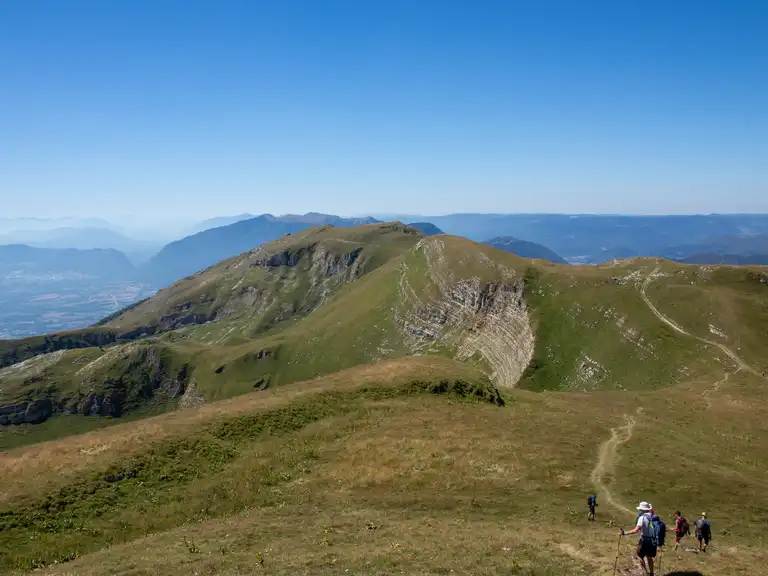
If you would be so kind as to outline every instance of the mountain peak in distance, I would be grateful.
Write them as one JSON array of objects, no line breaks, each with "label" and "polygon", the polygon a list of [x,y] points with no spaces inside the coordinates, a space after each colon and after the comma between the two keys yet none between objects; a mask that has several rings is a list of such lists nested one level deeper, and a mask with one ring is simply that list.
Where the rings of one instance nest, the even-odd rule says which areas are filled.
[{"label": "mountain peak in distance", "polygon": [[493,238],[482,243],[504,251],[509,252],[521,257],[545,260],[555,263],[562,264],[568,264],[568,262],[550,249],[540,244],[523,240],[510,236],[502,236]]}]

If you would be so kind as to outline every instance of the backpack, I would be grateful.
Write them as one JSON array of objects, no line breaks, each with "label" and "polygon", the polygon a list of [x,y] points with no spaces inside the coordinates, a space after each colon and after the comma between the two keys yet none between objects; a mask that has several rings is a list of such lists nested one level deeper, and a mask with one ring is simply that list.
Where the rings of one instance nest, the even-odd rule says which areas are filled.
[{"label": "backpack", "polygon": [[698,538],[702,536],[707,536],[708,538],[711,534],[711,530],[709,521],[700,519],[696,523],[695,528],[696,526],[696,537]]},{"label": "backpack", "polygon": [[659,533],[656,522],[654,521],[654,517],[649,513],[647,513],[642,516],[647,516],[649,521],[648,526],[648,534],[644,530],[642,533],[641,540],[647,541],[652,548],[658,548],[659,544],[658,533]]},{"label": "backpack", "polygon": [[591,495],[591,496],[588,497],[588,505],[589,507],[593,507],[596,506],[596,497]]},{"label": "backpack", "polygon": [[654,515],[651,519],[651,522],[653,526],[657,542],[657,547],[663,547],[665,542],[666,530],[666,525],[658,516]]},{"label": "backpack", "polygon": [[678,530],[681,536],[687,536],[690,532],[690,526],[686,518],[681,516],[679,520]]}]

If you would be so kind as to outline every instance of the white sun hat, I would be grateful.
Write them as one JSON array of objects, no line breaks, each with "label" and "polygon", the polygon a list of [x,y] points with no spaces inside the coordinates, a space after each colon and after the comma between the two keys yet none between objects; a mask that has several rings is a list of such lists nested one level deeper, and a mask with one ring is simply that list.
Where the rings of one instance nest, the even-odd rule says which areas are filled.
[{"label": "white sun hat", "polygon": [[650,503],[643,501],[642,501],[637,508],[637,510],[647,512],[653,509]]}]

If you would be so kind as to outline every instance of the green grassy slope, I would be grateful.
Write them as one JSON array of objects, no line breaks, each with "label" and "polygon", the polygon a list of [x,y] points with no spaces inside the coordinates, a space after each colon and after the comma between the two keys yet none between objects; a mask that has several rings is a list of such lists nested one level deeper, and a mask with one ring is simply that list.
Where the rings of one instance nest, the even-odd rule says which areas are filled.
[{"label": "green grassy slope", "polygon": [[532,305],[537,329],[536,352],[521,385],[535,390],[554,389],[571,390],[614,389],[641,389],[665,387],[690,379],[716,372],[725,357],[718,350],[709,350],[696,340],[682,336],[657,318],[643,300],[641,290],[643,282],[655,267],[654,262],[639,259],[596,267],[573,267],[564,273],[561,269],[531,270],[528,279],[528,298]]},{"label": "green grassy slope", "polygon": [[182,280],[153,297],[130,306],[120,313],[110,316],[89,329],[8,341],[0,341],[0,368],[45,353],[128,341],[188,326],[194,326],[214,321],[231,323],[224,332],[226,339],[249,338],[282,322],[304,316],[321,303],[339,286],[356,279],[375,269],[415,244],[422,235],[418,230],[396,223],[385,223],[351,228],[338,228],[331,226],[312,228],[253,249]]},{"label": "green grassy slope", "polygon": [[[45,574],[228,574],[265,572],[274,574],[355,573],[502,573],[536,575],[612,574],[616,549],[616,527],[632,524],[636,500],[650,500],[669,524],[674,509],[681,508],[690,517],[706,507],[713,524],[714,539],[706,560],[688,552],[665,552],[662,574],[694,570],[702,574],[758,574],[767,559],[763,530],[768,510],[767,458],[768,404],[753,394],[760,383],[750,374],[739,374],[715,390],[711,384],[688,382],[663,391],[535,394],[524,390],[508,390],[502,407],[487,379],[468,365],[434,357],[413,357],[356,368],[332,376],[19,450],[0,456],[0,523],[0,570],[14,574],[45,567]],[[591,489],[600,446],[630,418],[632,434],[603,464],[597,523],[587,523],[584,499]],[[632,544],[626,538],[619,559],[620,574],[630,574]]]},{"label": "green grassy slope", "polygon": [[765,353],[765,347],[768,336],[768,267],[694,266],[681,267],[663,262],[647,289],[647,294],[657,303],[660,311],[695,335],[730,347],[758,371],[768,374],[768,357]]},{"label": "green grassy slope", "polygon": [[312,228],[264,245],[218,264],[160,291],[155,297],[108,322],[104,326],[120,330],[136,330],[147,326],[161,332],[191,324],[228,320],[235,323],[237,336],[250,337],[286,319],[308,314],[340,285],[350,282],[377,268],[417,242],[422,235],[419,231],[397,223],[348,228],[326,227]]}]

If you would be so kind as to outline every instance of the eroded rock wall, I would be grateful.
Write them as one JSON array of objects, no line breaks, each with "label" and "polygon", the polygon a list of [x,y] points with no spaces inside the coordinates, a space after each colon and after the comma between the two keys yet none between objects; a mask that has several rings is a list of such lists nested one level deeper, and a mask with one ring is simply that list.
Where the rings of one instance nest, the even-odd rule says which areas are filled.
[{"label": "eroded rock wall", "polygon": [[411,287],[408,281],[408,268],[404,265],[401,270],[400,294],[403,305],[396,313],[396,319],[401,327],[408,347],[415,353],[430,351],[440,352],[440,348],[454,349],[456,359],[466,360],[476,355],[480,355],[491,369],[490,376],[499,387],[514,387],[533,357],[534,347],[534,335],[524,295],[525,287],[524,281],[508,271],[502,271],[498,281],[485,282],[476,277],[456,279],[444,260],[441,240],[430,239],[417,247],[427,260],[431,281],[439,296],[426,298],[420,297]]}]

